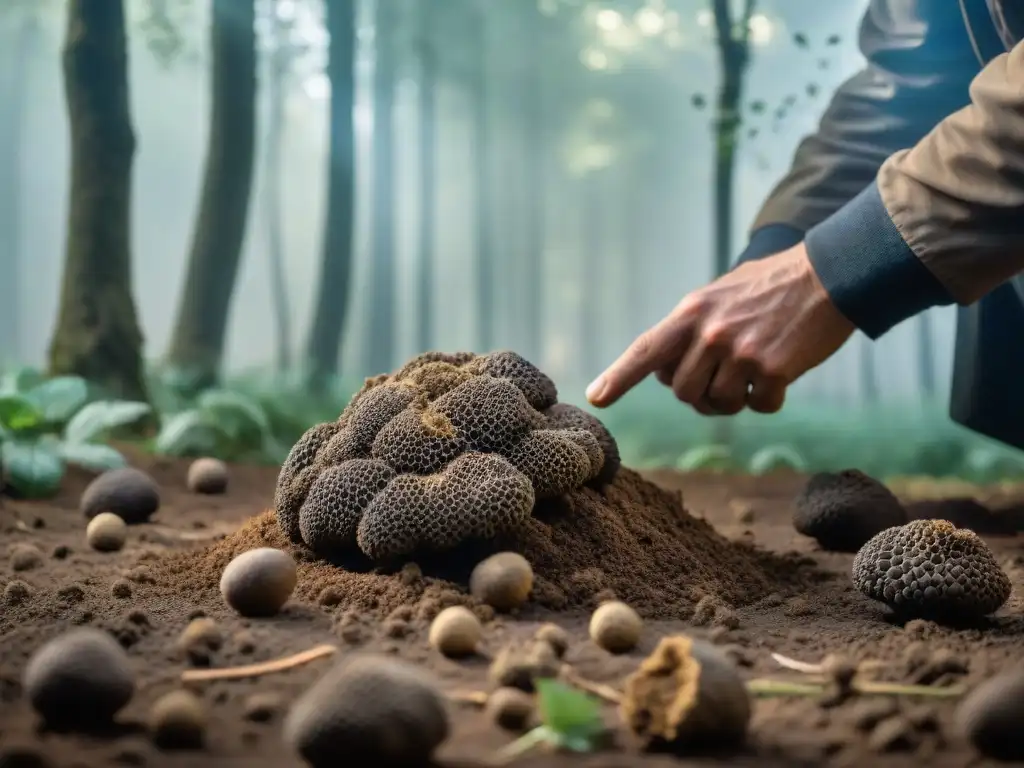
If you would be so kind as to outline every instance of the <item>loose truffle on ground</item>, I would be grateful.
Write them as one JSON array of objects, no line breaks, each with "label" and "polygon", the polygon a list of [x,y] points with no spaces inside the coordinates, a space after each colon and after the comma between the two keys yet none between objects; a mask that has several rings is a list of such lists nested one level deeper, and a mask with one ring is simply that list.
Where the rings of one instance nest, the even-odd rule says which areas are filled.
[{"label": "loose truffle on ground", "polygon": [[529,562],[520,554],[513,552],[502,552],[491,556],[480,562],[472,571],[469,582],[470,592],[477,599],[499,611],[507,612],[522,606],[528,598],[533,585],[533,571]]},{"label": "loose truffle on ground", "polygon": [[744,741],[752,710],[746,687],[732,662],[712,646],[686,636],[664,637],[653,652],[626,681],[620,710],[623,719],[646,749],[680,752],[690,748],[736,748]]},{"label": "loose truffle on ground", "polygon": [[467,656],[475,653],[482,637],[482,629],[481,622],[474,613],[464,606],[451,606],[441,611],[434,619],[431,624],[428,638],[430,645],[446,656],[455,658]]},{"label": "loose truffle on ground", "polygon": [[929,618],[937,621],[972,619],[991,614],[1000,608],[1010,596],[1011,582],[996,561],[990,549],[973,531],[955,528],[950,522],[941,520],[920,520],[884,530],[866,543],[854,559],[852,574],[854,585],[868,597],[884,603],[905,618]]},{"label": "loose truffle on ground", "polygon": [[86,530],[86,539],[92,549],[102,552],[113,552],[122,549],[126,541],[127,535],[127,526],[123,519],[114,513],[106,512],[101,512],[88,523]]},{"label": "loose truffle on ground", "polygon": [[337,765],[340,756],[352,764],[390,768],[428,764],[435,750],[449,735],[449,723],[443,698],[435,682],[419,669],[394,659],[368,655],[356,655],[343,660],[330,670],[292,705],[284,724],[284,739],[312,768],[326,768]]},{"label": "loose truffle on ground", "polygon": [[387,561],[425,551],[450,549],[468,539],[487,539],[520,526],[529,518],[536,500],[561,496],[587,485],[611,481],[619,466],[618,447],[597,418],[575,407],[557,403],[557,391],[549,378],[514,352],[496,352],[488,355],[427,353],[414,358],[394,374],[369,378],[335,423],[316,425],[300,438],[281,467],[274,499],[278,524],[293,542],[303,543],[320,556],[330,558],[357,548],[372,560]]},{"label": "loose truffle on ground", "polygon": [[195,694],[185,690],[176,690],[163,695],[152,705],[149,715],[149,727],[154,743],[162,749],[199,749],[204,745],[206,729],[206,712],[203,703]]},{"label": "loose truffle on ground", "polygon": [[224,570],[220,582],[221,592],[227,604],[243,616],[264,617],[275,615],[290,597],[297,583],[297,568],[294,559],[284,551],[267,547],[244,552],[232,560]]},{"label": "loose truffle on ground", "polygon": [[206,457],[197,459],[190,465],[187,475],[187,487],[192,493],[215,495],[224,493],[228,487],[229,473],[227,465],[219,459]]},{"label": "loose truffle on ground", "polygon": [[635,610],[628,605],[618,601],[609,601],[597,608],[592,615],[589,625],[589,632],[592,640],[600,647],[612,653],[624,653],[633,649],[639,641],[643,628],[642,620]]},{"label": "loose truffle on ground", "polygon": [[793,525],[799,533],[814,538],[824,549],[845,552],[855,552],[871,537],[887,528],[904,524],[907,520],[906,511],[893,493],[880,482],[857,470],[850,469],[837,473],[820,473],[812,476],[794,503]]},{"label": "loose truffle on ground", "polygon": [[971,691],[958,705],[955,718],[957,727],[983,756],[1002,761],[1015,761],[1024,760],[1024,743],[1019,736],[1020,727],[1024,719],[1024,669],[1017,668],[999,675],[984,682]]},{"label": "loose truffle on ground", "polygon": [[80,510],[88,520],[103,512],[110,512],[119,516],[128,524],[146,523],[160,505],[159,489],[155,481],[146,473],[136,468],[126,467],[105,472],[94,479],[85,489],[80,500]]},{"label": "loose truffle on ground", "polygon": [[40,647],[28,661],[23,674],[22,683],[27,699],[48,725],[77,729],[88,729],[109,725],[116,714],[128,704],[135,691],[135,678],[126,652],[110,634],[93,628],[77,628],[57,637]]}]

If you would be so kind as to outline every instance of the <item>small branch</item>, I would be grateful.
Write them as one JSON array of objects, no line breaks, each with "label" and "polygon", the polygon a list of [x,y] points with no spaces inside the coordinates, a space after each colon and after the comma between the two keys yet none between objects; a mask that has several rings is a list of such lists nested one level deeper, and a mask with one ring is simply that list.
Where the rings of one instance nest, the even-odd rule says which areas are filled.
[{"label": "small branch", "polygon": [[791,670],[807,674],[824,674],[825,670],[823,664],[819,663],[816,664],[804,662],[773,652],[771,656],[773,660],[783,667]]},{"label": "small branch", "polygon": [[560,671],[560,675],[565,682],[600,698],[609,703],[616,704],[616,705],[621,703],[623,696],[619,691],[607,685],[587,680],[574,671],[569,665],[563,665]]},{"label": "small branch", "polygon": [[798,683],[761,678],[746,681],[746,687],[749,694],[756,697],[795,696],[814,696],[823,694],[826,689],[824,685],[816,684]]},{"label": "small branch", "polygon": [[940,698],[953,698],[961,696],[965,690],[960,687],[944,687],[865,681],[854,681],[853,690],[858,693],[867,694],[880,694],[933,697]]},{"label": "small branch", "polygon": [[456,703],[470,704],[476,706],[485,706],[488,700],[488,695],[485,691],[463,690],[453,690],[445,694],[448,699]]},{"label": "small branch", "polygon": [[238,679],[261,676],[288,670],[301,666],[318,659],[334,654],[339,649],[335,646],[326,644],[290,656],[255,664],[217,669],[187,670],[180,675],[183,683]]}]

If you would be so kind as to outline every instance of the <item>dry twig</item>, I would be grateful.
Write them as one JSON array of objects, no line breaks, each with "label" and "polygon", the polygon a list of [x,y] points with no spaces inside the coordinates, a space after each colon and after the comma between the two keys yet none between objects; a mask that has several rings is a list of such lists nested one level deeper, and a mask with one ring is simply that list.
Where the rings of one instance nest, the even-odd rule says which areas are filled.
[{"label": "dry twig", "polygon": [[335,645],[325,644],[290,656],[259,663],[235,667],[213,669],[187,670],[180,675],[183,683],[238,679],[261,676],[279,672],[289,670],[335,653],[338,649]]}]

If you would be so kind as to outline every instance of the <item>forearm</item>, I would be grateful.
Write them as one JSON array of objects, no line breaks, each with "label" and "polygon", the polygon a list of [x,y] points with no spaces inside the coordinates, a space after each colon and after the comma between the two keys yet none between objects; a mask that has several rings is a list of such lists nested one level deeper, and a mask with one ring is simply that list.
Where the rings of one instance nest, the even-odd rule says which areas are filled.
[{"label": "forearm", "polygon": [[970,304],[1024,269],[1024,230],[1020,223],[1024,200],[1024,44],[992,61],[971,84],[971,104],[946,118],[913,148],[896,153],[883,164],[876,182],[836,213],[807,232],[805,241],[811,262],[840,311],[868,335],[877,338],[899,322],[931,306],[950,303]]}]

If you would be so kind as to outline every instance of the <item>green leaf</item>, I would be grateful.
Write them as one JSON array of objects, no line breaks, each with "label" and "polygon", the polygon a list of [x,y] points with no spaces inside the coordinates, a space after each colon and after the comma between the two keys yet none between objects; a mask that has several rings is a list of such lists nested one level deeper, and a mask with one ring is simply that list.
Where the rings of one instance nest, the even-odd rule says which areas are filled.
[{"label": "green leaf", "polygon": [[14,440],[4,442],[0,448],[5,479],[14,489],[27,498],[39,498],[53,495],[59,489],[64,473],[64,465],[59,455],[54,451],[38,441]]},{"label": "green leaf", "polygon": [[542,722],[549,729],[558,734],[562,743],[577,742],[581,739],[591,739],[604,729],[600,704],[590,696],[556,680],[548,679],[536,680],[538,699],[538,707]]},{"label": "green leaf", "polygon": [[64,423],[88,400],[88,386],[85,380],[76,376],[62,376],[50,379],[36,386],[26,393],[25,397],[33,403],[42,414],[43,420],[50,423]]},{"label": "green leaf", "polygon": [[33,368],[27,367],[22,367],[6,373],[0,378],[0,395],[24,393],[43,382],[45,378],[41,372]]},{"label": "green leaf", "polygon": [[776,445],[766,447],[759,450],[751,457],[748,468],[750,473],[759,475],[782,469],[789,469],[802,472],[807,470],[807,463],[796,449],[788,445]]},{"label": "green leaf", "polygon": [[217,427],[209,422],[207,414],[197,408],[172,415],[163,423],[154,443],[155,453],[178,456],[200,454],[209,454],[215,452],[217,445]]},{"label": "green leaf", "polygon": [[144,416],[151,412],[151,407],[146,403],[130,401],[116,401],[106,400],[89,403],[75,414],[67,424],[64,434],[65,441],[69,443],[87,443],[101,437],[111,430],[134,423]]},{"label": "green leaf", "polygon": [[731,467],[732,455],[730,448],[724,445],[708,445],[694,448],[687,451],[681,456],[677,463],[677,469],[684,472],[702,470],[722,471]]},{"label": "green leaf", "polygon": [[25,431],[41,424],[44,417],[34,403],[21,394],[12,393],[10,394],[0,395],[0,422],[11,432]]},{"label": "green leaf", "polygon": [[241,439],[254,433],[261,440],[265,440],[270,434],[270,424],[266,413],[257,400],[244,394],[224,389],[211,389],[202,393],[197,402],[198,408],[207,412],[225,433],[235,439]]},{"label": "green leaf", "polygon": [[61,443],[59,449],[60,454],[66,462],[94,472],[101,472],[124,467],[127,463],[123,455],[115,449],[104,444],[88,443]]}]

